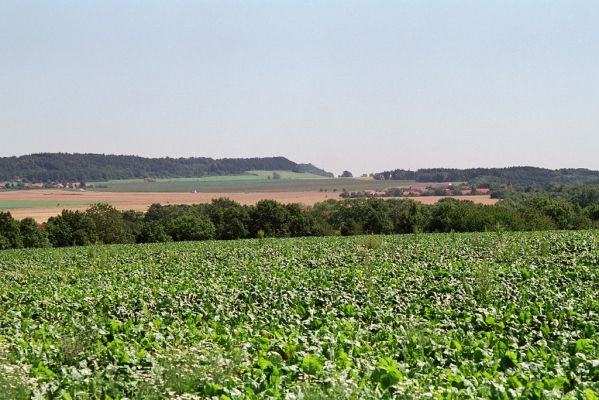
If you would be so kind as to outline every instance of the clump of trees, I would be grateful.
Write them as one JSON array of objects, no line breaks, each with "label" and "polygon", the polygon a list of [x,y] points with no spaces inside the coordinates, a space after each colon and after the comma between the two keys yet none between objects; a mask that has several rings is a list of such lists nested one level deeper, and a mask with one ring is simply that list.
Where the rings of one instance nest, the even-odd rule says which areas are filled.
[{"label": "clump of trees", "polygon": [[552,184],[584,185],[589,184],[599,184],[599,171],[584,169],[562,169],[554,170],[542,168],[524,166],[526,167],[486,168],[456,169],[446,168],[437,168],[419,169],[415,171],[399,169],[371,174],[373,178],[379,180],[415,180],[421,182],[459,182],[464,181],[472,183],[503,184],[508,184],[520,187],[541,187],[546,188]]},{"label": "clump of trees", "polygon": [[229,158],[223,159],[215,159],[202,157],[184,158],[147,158],[135,156],[94,154],[41,153],[14,157],[0,157],[0,181],[10,181],[17,176],[29,182],[59,182],[100,181],[114,179],[130,179],[135,178],[142,179],[165,178],[194,177],[206,175],[231,175],[253,170],[280,170],[298,172],[306,172],[329,177],[334,175],[310,164],[298,164],[283,157],[248,158],[242,159]]},{"label": "clump of trees", "polygon": [[192,240],[227,240],[247,238],[406,233],[433,232],[455,232],[581,229],[599,227],[599,188],[562,189],[559,193],[519,193],[493,205],[476,204],[470,201],[446,198],[433,205],[427,205],[408,199],[393,199],[369,198],[338,201],[333,199],[308,207],[297,204],[284,204],[271,200],[263,200],[254,205],[246,206],[227,199],[217,199],[208,204],[186,205],[152,205],[147,212],[120,211],[107,204],[95,204],[84,212],[64,210],[60,215],[50,218],[43,228],[30,218],[17,221],[8,213],[0,211],[0,249],[16,248],[77,246],[99,243],[145,243]]}]

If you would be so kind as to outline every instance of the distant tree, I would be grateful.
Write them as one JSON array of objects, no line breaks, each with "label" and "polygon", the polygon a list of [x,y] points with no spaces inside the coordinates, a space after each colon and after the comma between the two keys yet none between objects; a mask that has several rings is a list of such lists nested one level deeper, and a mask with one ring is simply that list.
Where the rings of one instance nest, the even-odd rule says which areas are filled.
[{"label": "distant tree", "polygon": [[339,232],[340,230],[341,235],[346,236],[356,235],[360,235],[364,233],[363,225],[357,220],[352,218],[344,218],[340,225]]},{"label": "distant tree", "polygon": [[599,203],[591,205],[584,210],[588,218],[589,218],[594,221],[599,221]]},{"label": "distant tree", "polygon": [[124,223],[126,225],[127,229],[135,239],[137,242],[141,232],[144,220],[144,213],[142,212],[132,210],[129,210],[121,212],[121,216]]},{"label": "distant tree", "polygon": [[184,205],[168,205],[164,206],[159,204],[152,204],[149,208],[144,217],[144,221],[160,221],[166,226],[176,218],[190,213],[190,206]]},{"label": "distant tree", "polygon": [[390,217],[386,204],[379,202],[385,200],[375,199],[380,201],[370,203],[364,216],[363,228],[365,233],[372,234],[387,234],[393,232],[393,222]]},{"label": "distant tree", "polygon": [[8,181],[14,178],[15,171],[19,172],[20,176],[30,182],[69,182],[82,181],[89,182],[113,179],[188,177],[196,177],[204,175],[231,175],[238,174],[253,170],[272,171],[286,171],[309,172],[324,176],[329,176],[327,172],[310,165],[297,164],[283,157],[254,158],[242,159],[183,158],[163,158],[153,159],[134,156],[128,156],[93,154],[67,154],[63,153],[55,154],[45,153],[14,157],[0,157],[0,181]]},{"label": "distant tree", "polygon": [[251,222],[251,232],[254,237],[259,230],[263,230],[267,237],[285,237],[289,236],[288,217],[288,211],[284,205],[274,200],[261,200],[250,210]]},{"label": "distant tree", "polygon": [[99,240],[105,244],[130,243],[134,243],[134,237],[132,233],[128,228],[124,221],[121,213],[112,206],[105,203],[99,203],[91,206],[85,213],[94,222]]},{"label": "distant tree", "polygon": [[138,234],[137,241],[140,243],[148,243],[167,242],[172,241],[172,237],[167,233],[164,226],[160,222],[156,221],[146,221],[142,223],[139,235]]},{"label": "distant tree", "polygon": [[287,213],[287,225],[290,236],[295,237],[306,236],[323,235],[323,226],[319,222],[315,214],[308,209],[297,204],[289,204],[285,206]]},{"label": "distant tree", "polygon": [[275,172],[273,172],[272,177],[273,180],[276,180],[281,179],[281,175],[279,173]]},{"label": "distant tree", "polygon": [[599,186],[585,185],[570,187],[566,189],[566,193],[569,199],[574,203],[582,207],[587,207],[593,205],[599,204]]},{"label": "distant tree", "polygon": [[7,243],[9,248],[19,248],[23,247],[23,243],[18,221],[15,220],[9,212],[0,212],[0,236],[4,237]]},{"label": "distant tree", "polygon": [[11,248],[11,244],[9,240],[1,234],[0,235],[0,250],[8,249]]},{"label": "distant tree", "polygon": [[553,199],[540,195],[534,195],[525,203],[525,208],[533,209],[551,218],[555,223],[558,229],[582,229],[590,227],[592,225],[590,220],[586,217],[579,206],[565,200]]},{"label": "distant tree", "polygon": [[93,244],[98,241],[98,236],[96,230],[96,226],[94,222],[89,216],[82,212],[78,211],[63,210],[59,216],[51,217],[48,221],[46,228],[50,242],[54,247],[77,246]]},{"label": "distant tree", "polygon": [[340,176],[340,177],[345,178],[349,178],[353,177],[353,174],[349,171],[345,170]]},{"label": "distant tree", "polygon": [[176,241],[180,241],[205,240],[214,239],[216,234],[216,229],[210,219],[204,216],[194,215],[184,215],[173,220],[169,234]]},{"label": "distant tree", "polygon": [[40,248],[49,247],[50,243],[46,231],[40,228],[36,221],[32,218],[26,218],[21,220],[19,226],[23,242],[23,246],[27,248]]},{"label": "distant tree", "polygon": [[451,198],[444,198],[438,202],[432,207],[432,211],[428,223],[427,230],[434,232],[447,232],[454,231],[460,220],[461,216],[459,205],[460,205],[458,200]]},{"label": "distant tree", "polygon": [[207,214],[214,225],[216,230],[216,238],[221,239],[238,239],[248,237],[249,231],[247,227],[250,221],[250,217],[247,208],[231,200],[222,198],[213,200],[207,208]]},{"label": "distant tree", "polygon": [[415,233],[424,231],[428,220],[428,210],[427,206],[412,200],[400,200],[398,201],[390,201],[391,213],[391,219],[393,223],[393,231],[396,233]]},{"label": "distant tree", "polygon": [[165,217],[166,211],[166,207],[165,207],[158,203],[152,203],[146,212],[144,216],[144,220],[147,221],[158,221]]}]

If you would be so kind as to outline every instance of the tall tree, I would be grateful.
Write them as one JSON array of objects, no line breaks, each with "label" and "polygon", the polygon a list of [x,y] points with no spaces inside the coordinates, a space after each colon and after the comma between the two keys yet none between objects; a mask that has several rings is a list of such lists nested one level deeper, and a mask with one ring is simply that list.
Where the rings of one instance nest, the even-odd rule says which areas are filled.
[{"label": "tall tree", "polygon": [[48,221],[46,228],[50,242],[55,247],[76,246],[93,244],[98,241],[98,237],[94,221],[87,214],[77,211],[63,210],[59,216],[51,217]]},{"label": "tall tree", "polygon": [[99,240],[105,244],[128,243],[134,242],[134,236],[125,223],[121,213],[115,208],[105,203],[99,203],[91,206],[85,213],[94,223]]},{"label": "tall tree", "polygon": [[4,238],[3,242],[5,243],[1,246],[8,248],[19,248],[23,247],[23,243],[18,221],[15,220],[9,212],[0,212],[0,235]]},{"label": "tall tree", "polygon": [[20,221],[20,230],[23,242],[24,247],[29,248],[38,248],[49,247],[50,243],[48,237],[47,232],[39,227],[36,221],[32,218],[26,218]]}]

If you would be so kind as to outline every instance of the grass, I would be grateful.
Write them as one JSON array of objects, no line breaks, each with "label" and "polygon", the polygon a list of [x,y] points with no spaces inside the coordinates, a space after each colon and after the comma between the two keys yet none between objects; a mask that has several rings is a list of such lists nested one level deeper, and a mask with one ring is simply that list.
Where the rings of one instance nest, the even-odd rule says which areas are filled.
[{"label": "grass", "polygon": [[380,190],[393,186],[408,185],[412,182],[394,182],[357,179],[353,178],[328,178],[306,173],[297,173],[286,171],[276,171],[282,179],[267,179],[272,175],[273,171],[248,171],[242,175],[189,178],[158,179],[150,182],[139,179],[131,180],[119,180],[100,182],[93,182],[95,191],[116,192],[187,192],[191,191],[206,192],[276,192],[315,191],[326,190],[332,192],[341,192],[344,188],[350,191],[367,190]]},{"label": "grass", "polygon": [[245,175],[243,179],[231,179],[234,177],[212,177],[201,180],[187,180],[144,182],[121,182],[96,184],[94,191],[115,192],[189,192],[195,190],[199,192],[293,192],[316,192],[323,190],[341,192],[344,188],[350,191],[365,190],[380,190],[401,184],[397,182],[354,179],[350,178],[339,179],[331,178],[301,179],[289,178],[273,179],[269,180],[259,176],[253,176],[248,179]]},{"label": "grass", "polygon": [[162,183],[185,182],[216,182],[243,181],[266,180],[273,175],[274,172],[278,173],[282,179],[327,179],[324,177],[309,173],[299,173],[288,171],[278,171],[253,170],[237,175],[221,175],[197,177],[175,178],[158,178],[149,182],[143,179],[129,179],[113,180],[90,182],[97,185],[113,185],[139,183]]},{"label": "grass", "polygon": [[89,205],[93,203],[88,201],[59,201],[61,202],[46,200],[0,200],[0,210],[9,210],[27,208],[44,208],[56,206],[68,206],[85,205]]}]

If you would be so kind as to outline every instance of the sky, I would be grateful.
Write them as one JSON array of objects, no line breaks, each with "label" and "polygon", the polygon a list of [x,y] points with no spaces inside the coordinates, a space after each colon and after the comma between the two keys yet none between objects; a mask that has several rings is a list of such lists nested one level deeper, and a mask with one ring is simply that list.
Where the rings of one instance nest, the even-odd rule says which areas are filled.
[{"label": "sky", "polygon": [[494,167],[529,165],[553,168],[570,167],[599,168],[599,1],[445,1],[290,1],[157,1],[147,0],[59,1],[1,0],[0,5],[0,157],[41,152],[84,152],[181,157],[230,157],[285,156],[297,162],[310,162],[335,173],[347,169],[357,174],[400,168],[445,167]]}]

